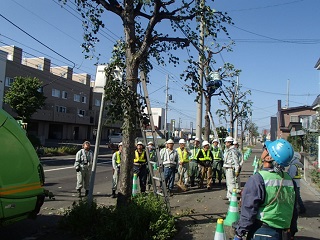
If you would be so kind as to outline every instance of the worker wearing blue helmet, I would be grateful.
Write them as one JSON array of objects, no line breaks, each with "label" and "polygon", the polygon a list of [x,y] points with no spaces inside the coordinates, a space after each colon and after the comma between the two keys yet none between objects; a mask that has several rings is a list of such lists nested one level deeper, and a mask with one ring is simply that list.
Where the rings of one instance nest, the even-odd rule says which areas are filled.
[{"label": "worker wearing blue helmet", "polygon": [[296,205],[296,187],[291,177],[283,169],[288,166],[293,156],[293,149],[290,143],[283,139],[279,139],[275,141],[266,141],[263,150],[261,157],[263,164],[263,168],[259,172],[248,179],[242,193],[242,199],[241,212],[239,221],[234,224],[235,234],[234,240],[241,240],[245,235],[247,239],[260,239],[289,240],[297,231],[297,219],[298,215]]}]

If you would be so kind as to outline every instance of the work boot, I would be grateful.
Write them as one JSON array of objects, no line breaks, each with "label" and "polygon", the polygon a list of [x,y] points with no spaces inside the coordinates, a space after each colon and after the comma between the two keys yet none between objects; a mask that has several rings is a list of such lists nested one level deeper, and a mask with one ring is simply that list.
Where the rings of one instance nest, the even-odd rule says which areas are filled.
[{"label": "work boot", "polygon": [[77,189],[79,199],[80,197],[81,199],[81,189]]},{"label": "work boot", "polygon": [[193,187],[195,186],[195,181],[194,177],[190,177],[190,186]]},{"label": "work boot", "polygon": [[116,198],[116,195],[115,190],[112,190],[112,193],[111,198]]},{"label": "work boot", "polygon": [[218,185],[221,186],[222,184],[220,179]]},{"label": "work boot", "polygon": [[88,196],[89,192],[89,190],[85,190],[85,197]]}]

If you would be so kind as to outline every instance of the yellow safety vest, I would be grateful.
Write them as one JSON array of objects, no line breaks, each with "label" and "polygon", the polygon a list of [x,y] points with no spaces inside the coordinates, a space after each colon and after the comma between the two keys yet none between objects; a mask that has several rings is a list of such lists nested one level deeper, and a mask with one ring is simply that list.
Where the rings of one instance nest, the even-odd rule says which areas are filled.
[{"label": "yellow safety vest", "polygon": [[209,156],[210,154],[210,150],[206,150],[208,151],[206,153],[203,149],[201,150],[203,154],[203,157],[198,159],[201,161],[212,161],[211,157]]},{"label": "yellow safety vest", "polygon": [[184,149],[182,153],[182,151],[179,147],[177,150],[177,151],[179,155],[179,159],[181,162],[181,159],[183,163],[185,162],[189,162],[188,156],[188,152]]},{"label": "yellow safety vest", "polygon": [[141,154],[140,156],[137,150],[135,152],[135,156],[134,163],[145,163],[146,161],[145,154],[144,150]]},{"label": "yellow safety vest", "polygon": [[121,154],[118,150],[116,153],[116,163],[119,164],[120,164],[121,158]]},{"label": "yellow safety vest", "polygon": [[294,175],[293,179],[301,179],[302,176],[301,171],[302,170],[300,166],[298,164],[294,164],[296,167],[297,168],[295,176]]}]

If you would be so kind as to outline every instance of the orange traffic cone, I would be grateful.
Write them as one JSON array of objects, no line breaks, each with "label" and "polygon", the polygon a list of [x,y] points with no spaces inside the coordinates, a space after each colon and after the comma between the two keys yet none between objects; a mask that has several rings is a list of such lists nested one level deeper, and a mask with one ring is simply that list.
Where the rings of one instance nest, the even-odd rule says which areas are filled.
[{"label": "orange traffic cone", "polygon": [[218,219],[217,221],[216,232],[215,230],[214,240],[226,240],[226,235],[224,229],[223,223],[223,219]]},{"label": "orange traffic cone", "polygon": [[133,176],[133,183],[132,192],[132,196],[136,196],[138,191],[138,184],[137,175],[136,172]]},{"label": "orange traffic cone", "polygon": [[228,211],[227,215],[224,221],[224,225],[228,226],[232,226],[233,223],[239,220],[240,216],[239,211],[237,197],[236,189],[233,189],[233,190],[232,194]]}]

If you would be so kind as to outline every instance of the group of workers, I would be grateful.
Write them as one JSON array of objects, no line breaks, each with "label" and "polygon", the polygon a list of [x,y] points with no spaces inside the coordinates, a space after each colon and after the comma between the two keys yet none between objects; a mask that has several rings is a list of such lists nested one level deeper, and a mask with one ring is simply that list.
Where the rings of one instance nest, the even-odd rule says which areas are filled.
[{"label": "group of workers", "polygon": [[[242,154],[238,148],[238,143],[234,141],[232,137],[227,137],[225,141],[225,155],[219,145],[219,140],[215,138],[212,142],[212,146],[208,141],[203,141],[201,148],[199,139],[195,137],[193,144],[187,148],[185,139],[179,139],[179,147],[174,150],[174,142],[171,138],[166,143],[166,147],[160,150],[160,157],[163,165],[164,179],[170,195],[173,195],[174,187],[177,173],[179,181],[183,186],[185,190],[196,185],[200,188],[206,187],[210,191],[217,179],[219,187],[224,174],[226,178],[227,190],[227,195],[226,199],[230,200],[233,188],[237,188],[240,193],[239,175],[242,163]],[[133,171],[139,179],[140,189],[142,193],[146,191],[146,187],[150,179],[148,175],[149,171],[147,161],[149,153],[149,158],[152,162],[156,162],[156,157],[155,148],[152,141],[147,144],[148,151],[145,150],[142,142],[136,143],[135,157],[133,163]],[[112,193],[112,197],[116,196],[117,185],[119,180],[119,176],[122,147],[122,143],[119,143],[118,150],[112,155],[113,176]]]},{"label": "group of workers", "polygon": [[[241,203],[240,219],[233,226],[235,230],[234,240],[251,239],[268,239],[287,240],[292,239],[297,231],[298,210],[304,214],[306,210],[300,195],[300,181],[301,175],[298,170],[301,169],[300,154],[293,151],[292,145],[282,138],[272,142],[266,141],[261,155],[262,167],[258,173],[251,176],[246,183],[241,193]],[[219,185],[225,172],[227,191],[226,199],[230,201],[234,188],[240,191],[239,178],[243,161],[241,151],[237,149],[238,144],[229,136],[225,140],[225,148],[224,153],[218,146],[220,142],[216,139],[212,141],[212,145],[207,141],[202,141],[202,148],[200,148],[200,140],[196,138],[191,148],[186,148],[186,143],[184,139],[180,139],[178,148],[174,150],[174,141],[170,139],[166,142],[166,147],[160,150],[160,156],[163,166],[165,181],[167,187],[171,193],[174,187],[175,176],[178,172],[178,178],[187,186],[193,186],[197,183],[201,189],[206,175],[206,186],[209,191],[217,178]],[[148,151],[145,150],[142,142],[138,142],[136,147],[133,170],[139,178],[141,192],[146,192],[147,176],[147,153],[152,161],[156,161],[155,149],[152,142],[148,142]],[[75,167],[77,172],[77,190],[81,197],[81,188],[86,189],[84,195],[88,195],[89,179],[84,180],[89,164],[92,159],[92,153],[89,142],[84,142],[83,147],[76,155]],[[112,156],[113,175],[112,192],[112,197],[115,197],[120,170],[121,161],[122,143],[119,143],[119,149]],[[288,171],[284,169],[289,166]]]}]

